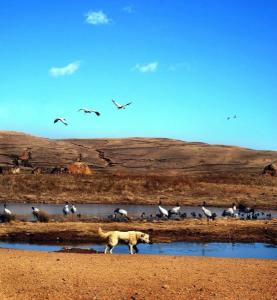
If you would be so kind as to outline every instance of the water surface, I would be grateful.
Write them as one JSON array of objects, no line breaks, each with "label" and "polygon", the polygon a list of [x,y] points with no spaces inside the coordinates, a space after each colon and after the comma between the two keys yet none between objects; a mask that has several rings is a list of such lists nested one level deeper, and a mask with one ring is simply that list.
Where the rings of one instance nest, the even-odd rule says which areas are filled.
[{"label": "water surface", "polygon": [[[170,243],[158,243],[149,245],[147,244],[138,244],[139,254],[164,255],[191,256],[213,257],[238,258],[274,259],[277,259],[277,246],[264,243],[203,243],[181,242],[174,242]],[[37,251],[45,251],[49,252],[61,250],[64,246],[56,245],[43,245],[23,243],[16,243],[0,242],[0,248],[6,248]],[[92,248],[98,251],[104,251],[105,245],[93,244],[85,245],[66,245],[69,247],[75,247],[88,249]],[[114,248],[113,253],[128,253],[128,247],[125,245],[118,245]]]},{"label": "water surface", "polygon": [[[80,214],[89,216],[93,217],[104,218],[112,214],[116,208],[122,208],[128,210],[128,215],[136,218],[140,217],[144,211],[147,217],[151,215],[155,216],[158,212],[158,205],[135,205],[101,204],[76,204],[77,209]],[[64,204],[53,204],[31,203],[26,204],[22,203],[10,203],[6,206],[15,214],[22,216],[27,217],[28,221],[32,219],[32,211],[31,207],[33,206],[45,211],[50,215],[63,215],[63,210]],[[195,212],[198,217],[199,213],[203,215],[203,213],[200,206],[182,206],[181,209],[181,213],[186,213],[188,217],[191,217],[191,213]],[[265,218],[265,214],[271,213],[272,218],[277,218],[277,211],[273,210],[257,210],[256,212],[264,211],[264,216],[260,215],[259,219]],[[208,207],[211,211],[216,213],[218,217],[220,217],[224,208],[218,207]],[[171,206],[164,206],[167,210],[173,207]],[[2,210],[0,205],[0,212]]]}]

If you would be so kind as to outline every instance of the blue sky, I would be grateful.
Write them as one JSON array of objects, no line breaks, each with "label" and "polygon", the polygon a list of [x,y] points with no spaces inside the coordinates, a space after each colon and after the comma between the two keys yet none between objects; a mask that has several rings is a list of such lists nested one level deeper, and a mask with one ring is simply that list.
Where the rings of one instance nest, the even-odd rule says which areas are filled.
[{"label": "blue sky", "polygon": [[[50,138],[83,137],[120,137],[139,136],[164,137],[220,144],[238,145],[252,148],[277,150],[276,116],[277,112],[277,1],[237,0],[193,0],[109,1],[61,0],[57,1],[17,0],[2,0],[0,6],[0,129],[21,131]],[[85,115],[77,111],[80,107],[95,108],[103,114],[98,118],[94,115]],[[111,102],[112,97],[121,103],[134,101],[126,110],[118,111]],[[70,125],[52,124],[55,117],[65,117]],[[238,119],[225,119],[236,114]]]}]

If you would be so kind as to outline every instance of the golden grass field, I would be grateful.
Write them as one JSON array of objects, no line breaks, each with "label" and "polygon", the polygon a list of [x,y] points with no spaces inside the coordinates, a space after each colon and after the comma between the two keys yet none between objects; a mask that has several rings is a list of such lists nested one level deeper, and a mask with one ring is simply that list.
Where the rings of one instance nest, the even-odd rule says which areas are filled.
[{"label": "golden grass field", "polygon": [[277,209],[277,178],[251,175],[208,175],[190,176],[186,175],[174,176],[143,174],[139,175],[128,174],[130,175],[106,174],[97,172],[90,176],[81,176],[65,174],[44,174],[38,175],[28,174],[6,175],[0,175],[0,202],[32,202],[63,203],[68,200],[75,203],[110,203],[133,204],[150,204],[157,205],[158,201],[162,200],[164,204],[175,205],[178,200],[182,206],[189,205],[200,205],[205,200],[209,205],[214,206],[230,207],[232,202],[243,203],[252,207]]}]

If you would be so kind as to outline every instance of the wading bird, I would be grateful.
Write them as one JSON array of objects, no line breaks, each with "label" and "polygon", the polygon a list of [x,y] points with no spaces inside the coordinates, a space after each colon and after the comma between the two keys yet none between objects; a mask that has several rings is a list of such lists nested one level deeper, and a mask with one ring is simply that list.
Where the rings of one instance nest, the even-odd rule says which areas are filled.
[{"label": "wading bird", "polygon": [[180,213],[180,208],[181,208],[179,203],[177,203],[175,207],[171,208],[168,212],[170,218],[171,215],[179,215]]},{"label": "wading bird", "polygon": [[68,124],[65,118],[56,118],[54,121],[54,123],[60,122],[67,126]]},{"label": "wading bird", "polygon": [[235,214],[236,209],[236,205],[237,204],[233,203],[231,208],[229,208],[223,211],[222,216],[225,217],[223,216],[228,216],[233,217]]},{"label": "wading bird", "polygon": [[113,99],[112,100],[112,101],[118,109],[125,109],[126,107],[127,106],[131,104],[132,102],[127,103],[123,105],[122,105],[118,103]]},{"label": "wading bird", "polygon": [[71,211],[72,214],[75,214],[77,211],[77,209],[73,203],[71,206],[70,212]]},{"label": "wading bird", "polygon": [[41,210],[35,207],[32,207],[32,213],[37,220],[39,217],[39,215],[38,215],[40,211]]},{"label": "wading bird", "polygon": [[67,201],[63,209],[63,211],[64,216],[67,216],[69,214],[70,210],[69,209],[69,205]]},{"label": "wading bird", "polygon": [[12,214],[10,210],[6,208],[7,204],[6,206],[6,202],[4,205],[4,214],[9,215],[11,215]]},{"label": "wading bird", "polygon": [[115,212],[113,213],[118,214],[126,218],[128,218],[128,212],[126,210],[119,208],[118,208],[113,211]]},{"label": "wading bird", "polygon": [[97,110],[93,110],[82,108],[77,111],[82,111],[86,114],[94,113],[98,116],[100,116],[100,112],[96,111]]},{"label": "wading bird", "polygon": [[168,210],[167,210],[161,206],[162,204],[160,200],[159,202],[159,206],[158,207],[161,217],[167,217],[168,218],[169,217],[169,213]]},{"label": "wading bird", "polygon": [[207,222],[209,222],[210,219],[214,220],[216,218],[216,214],[211,212],[210,210],[206,208],[206,202],[203,202],[202,209],[203,212],[207,218]]}]

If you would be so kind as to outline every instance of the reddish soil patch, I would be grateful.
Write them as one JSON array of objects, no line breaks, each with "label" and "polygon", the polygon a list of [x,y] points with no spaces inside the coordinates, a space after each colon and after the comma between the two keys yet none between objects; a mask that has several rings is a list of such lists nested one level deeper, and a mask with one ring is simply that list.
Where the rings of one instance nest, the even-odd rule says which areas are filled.
[{"label": "reddish soil patch", "polygon": [[194,257],[174,257],[139,255],[90,255],[59,253],[43,253],[0,249],[0,299],[47,299],[51,300],[58,299],[134,299],[226,299],[276,299],[276,284],[277,261],[269,260],[243,259],[198,258]]}]

